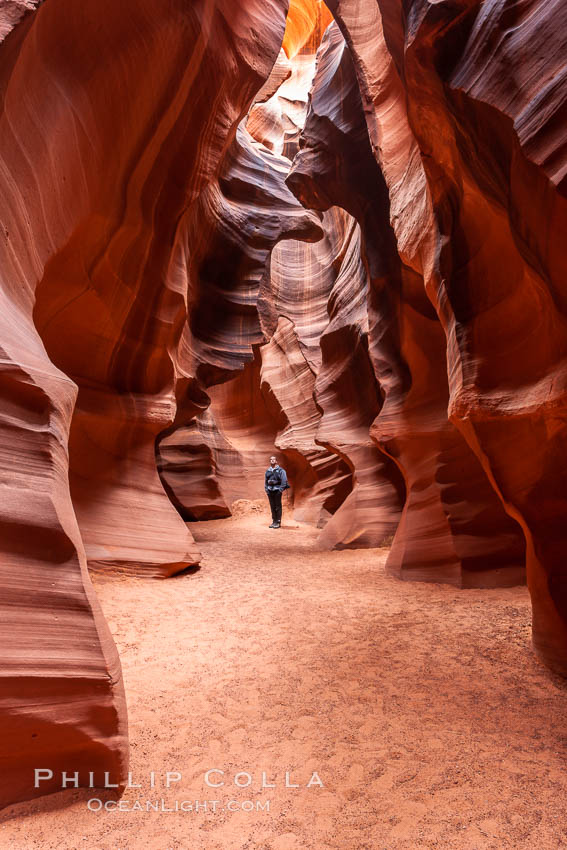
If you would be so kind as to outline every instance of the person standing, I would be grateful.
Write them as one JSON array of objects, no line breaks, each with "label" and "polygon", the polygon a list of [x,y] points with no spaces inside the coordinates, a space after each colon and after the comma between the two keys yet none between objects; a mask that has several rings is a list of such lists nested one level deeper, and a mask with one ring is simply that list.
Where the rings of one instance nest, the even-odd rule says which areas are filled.
[{"label": "person standing", "polygon": [[284,469],[280,467],[275,456],[270,457],[270,465],[265,473],[265,489],[269,500],[272,517],[272,524],[268,527],[273,528],[281,528],[282,504],[282,494],[284,490],[289,488],[286,473]]}]

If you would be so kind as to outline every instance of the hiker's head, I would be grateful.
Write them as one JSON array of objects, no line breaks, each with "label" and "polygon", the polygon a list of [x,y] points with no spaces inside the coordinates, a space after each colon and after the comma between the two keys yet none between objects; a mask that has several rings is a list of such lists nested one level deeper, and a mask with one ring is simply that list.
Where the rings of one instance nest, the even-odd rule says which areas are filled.
[{"label": "hiker's head", "polygon": [[275,456],[271,456],[270,458],[270,462],[271,466],[273,466],[277,464],[277,459]]}]

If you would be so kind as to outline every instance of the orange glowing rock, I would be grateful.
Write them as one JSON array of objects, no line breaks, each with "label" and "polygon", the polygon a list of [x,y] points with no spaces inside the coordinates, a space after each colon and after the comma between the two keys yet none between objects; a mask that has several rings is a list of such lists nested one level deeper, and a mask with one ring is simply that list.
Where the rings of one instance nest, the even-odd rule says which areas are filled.
[{"label": "orange glowing rock", "polygon": [[288,58],[292,60],[302,49],[315,54],[324,31],[333,19],[332,14],[322,0],[291,0],[287,20],[283,44],[283,48]]}]

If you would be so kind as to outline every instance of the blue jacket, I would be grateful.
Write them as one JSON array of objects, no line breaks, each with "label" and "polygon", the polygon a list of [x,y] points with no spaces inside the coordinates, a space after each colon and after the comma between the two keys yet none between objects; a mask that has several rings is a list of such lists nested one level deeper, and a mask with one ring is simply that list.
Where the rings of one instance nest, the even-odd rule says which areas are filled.
[{"label": "blue jacket", "polygon": [[265,488],[266,492],[270,491],[279,490],[282,492],[289,487],[285,470],[281,467],[278,466],[274,468],[270,467],[265,471]]}]

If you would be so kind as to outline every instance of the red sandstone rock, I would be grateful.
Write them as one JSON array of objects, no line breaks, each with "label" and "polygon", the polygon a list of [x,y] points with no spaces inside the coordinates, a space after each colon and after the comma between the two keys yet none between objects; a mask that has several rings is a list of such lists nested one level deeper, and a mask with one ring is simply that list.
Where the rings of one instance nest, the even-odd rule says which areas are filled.
[{"label": "red sandstone rock", "polygon": [[[213,400],[207,410],[199,414],[199,404],[207,405],[206,395],[190,400],[196,389],[194,382],[179,407],[175,430],[164,435],[159,444],[159,467],[167,489],[183,517],[190,519],[227,515],[232,500],[263,496],[263,469],[274,450],[281,452],[294,486],[294,517],[325,527],[320,545],[378,545],[394,533],[400,514],[400,477],[392,461],[375,448],[368,430],[380,406],[379,393],[368,354],[367,273],[360,256],[360,231],[351,216],[340,211],[327,214],[322,223],[325,238],[313,244],[291,238],[300,208],[290,203],[291,195],[282,182],[291,164],[285,157],[272,156],[248,137],[248,131],[274,151],[297,152],[296,141],[304,121],[308,91],[315,68],[314,37],[304,32],[305,47],[292,53],[291,74],[288,78],[277,65],[272,74],[281,81],[272,96],[253,107],[239,139],[247,144],[233,147],[229,168],[220,180],[225,202],[214,202],[215,217],[206,210],[200,220],[218,220],[219,236],[206,239],[212,248],[200,268],[206,270],[201,297],[215,300],[215,315],[194,302],[187,346],[193,359],[190,370]],[[262,369],[245,365],[243,375],[228,379],[230,370],[241,367],[234,354],[246,358],[246,347],[267,340],[260,350]],[[239,186],[238,200],[248,217],[238,228],[225,224],[235,217],[230,205],[232,186]],[[225,313],[219,311],[219,288],[210,284],[217,279],[241,295],[237,303],[232,294]],[[253,251],[260,238],[273,251],[258,297],[257,285],[269,254]],[[281,216],[281,233],[274,230],[264,212],[277,210]],[[270,102],[287,123],[271,121]],[[248,306],[237,325],[238,303]],[[362,381],[356,398],[348,389]],[[205,348],[195,336],[211,338]],[[226,257],[232,257],[231,271],[226,268]],[[273,86],[270,79],[263,88],[269,93]],[[310,25],[317,30],[317,12]],[[224,314],[228,333],[223,338]],[[312,239],[308,228],[303,239]],[[259,160],[253,169],[251,156]]]},{"label": "red sandstone rock", "polygon": [[[519,521],[526,535],[528,581],[532,595],[534,645],[545,661],[558,672],[567,673],[567,571],[565,563],[567,501],[564,494],[566,349],[564,278],[567,256],[562,236],[567,220],[566,180],[567,162],[562,128],[567,92],[565,81],[566,29],[558,23],[563,11],[561,4],[532,1],[520,8],[507,5],[457,10],[442,8],[417,20],[405,57],[410,116],[424,160],[436,210],[436,260],[429,283],[429,293],[446,327],[450,371],[450,415],[477,453],[509,513]],[[435,69],[425,61],[422,45],[434,42],[439,58]],[[434,103],[442,129],[438,137],[430,132],[427,121]],[[446,93],[440,106],[439,93],[444,85]]]},{"label": "red sandstone rock", "polygon": [[158,466],[167,491],[182,516],[188,520],[213,519],[230,515],[232,503],[241,498],[249,500],[264,498],[264,472],[274,448],[277,429],[277,423],[266,403],[260,388],[260,360],[258,354],[234,378],[207,389],[207,408],[196,416],[192,416],[163,436],[158,445]]},{"label": "red sandstone rock", "polygon": [[[325,239],[313,245],[302,245],[294,241],[281,243],[272,254],[269,294],[264,292],[263,297],[272,301],[276,314],[285,317],[292,322],[298,342],[313,375],[313,397],[322,415],[311,432],[314,443],[341,458],[352,475],[352,491],[344,501],[344,484],[341,484],[342,499],[321,534],[319,545],[331,548],[337,545],[379,545],[394,533],[400,514],[400,495],[397,485],[399,476],[393,464],[376,449],[369,435],[369,428],[380,406],[379,392],[368,354],[367,273],[360,254],[360,231],[354,219],[342,210],[333,209],[324,215]],[[286,381],[285,370],[273,369],[272,385],[280,393],[282,409],[292,408],[296,382]],[[284,438],[289,446],[293,444],[293,427]]]},{"label": "red sandstone rock", "polygon": [[534,611],[534,643],[546,664],[567,674],[567,624],[563,474],[565,338],[562,315],[564,257],[563,240],[555,236],[564,230],[567,207],[564,194],[565,149],[561,141],[566,30],[558,24],[561,4],[533,0],[527,3],[402,3],[329,0],[353,52],[370,133],[388,187],[393,227],[401,259],[420,273],[446,333],[449,383],[449,415],[477,456],[507,511],[521,524],[527,541],[527,570]]},{"label": "red sandstone rock", "polygon": [[305,120],[308,96],[315,69],[316,53],[324,31],[332,19],[331,15],[322,0],[291,0],[281,54],[267,82],[258,96],[247,118],[247,128],[253,137],[278,154],[283,154],[291,159],[296,152],[298,139]]},{"label": "red sandstone rock", "polygon": [[[310,97],[309,119],[288,183],[306,204],[325,210],[337,202],[358,217],[366,231],[365,252],[371,275],[371,288],[361,258],[359,234],[342,215],[329,216],[324,224],[326,239],[313,246],[290,239],[275,246],[258,306],[264,339],[272,340],[262,354],[272,361],[264,389],[277,403],[272,422],[264,410],[257,427],[245,419],[267,458],[273,445],[284,450],[287,464],[307,463],[309,487],[301,486],[296,493],[296,516],[326,525],[320,545],[376,545],[395,532],[399,517],[399,498],[406,485],[407,500],[388,566],[402,576],[469,584],[509,583],[522,579],[523,546],[517,527],[505,514],[479,463],[447,419],[448,396],[444,333],[427,299],[422,277],[400,261],[388,221],[390,209],[386,187],[370,150],[355,74],[336,25],[330,29],[318,59],[317,75]],[[228,512],[231,498],[256,493],[263,461],[243,456],[225,431],[223,420],[234,420],[234,412],[222,412],[222,393],[215,408],[186,425],[186,447],[177,433],[161,442],[162,475],[176,498],[183,515],[193,518]],[[321,503],[316,494],[333,488],[333,474],[320,481],[311,463],[324,446],[350,467],[354,489],[345,502],[345,472],[339,471],[332,519],[319,513]],[[293,145],[281,121],[271,125],[270,115],[255,105],[247,121],[258,139],[268,141],[263,128],[271,127],[271,147],[280,151]],[[225,399],[240,399],[245,409],[263,408],[258,390],[250,388],[256,371],[247,369],[246,381],[236,380]],[[292,72],[265,103],[287,102],[281,91],[305,78],[309,50],[293,55]],[[320,423],[314,414],[295,415],[312,394],[323,414]],[[221,341],[214,321],[208,321],[214,349]],[[310,372],[312,389],[302,390],[302,377]],[[296,347],[306,360],[302,368],[292,352]],[[368,431],[374,421],[372,432],[383,451],[376,450]],[[204,386],[226,378],[207,375]],[[291,349],[273,339],[276,334],[287,340]],[[281,316],[293,322],[292,329],[281,323]],[[219,259],[228,252],[215,245]],[[229,338],[220,347],[231,351]],[[223,494],[222,479],[232,495]],[[283,431],[275,423],[283,416]],[[288,125],[297,127],[288,114]]]},{"label": "red sandstone rock", "polygon": [[[79,771],[84,783],[91,769],[99,786],[105,770],[122,782],[126,767],[126,722],[119,661],[86,573],[86,560],[166,575],[198,560],[190,535],[164,494],[154,464],[154,437],[174,419],[176,382],[185,376],[178,344],[193,286],[180,260],[199,247],[180,224],[198,213],[199,200],[215,180],[240,120],[277,57],[284,29],[285,1],[186,3],[50,0],[18,25],[0,49],[0,208],[1,388],[0,439],[4,460],[4,497],[2,501],[2,705],[1,744],[5,767],[0,784],[0,805],[60,788],[60,770]],[[54,769],[54,780],[34,791],[32,770],[37,764]]]},{"label": "red sandstone rock", "polygon": [[[288,477],[292,484],[294,518],[323,527],[338,509],[352,487],[352,475],[348,464],[334,452],[328,450],[318,442],[317,437],[322,415],[315,401],[316,375],[304,353],[296,324],[288,317],[280,316],[275,330],[268,344],[260,349],[262,362],[261,377],[262,389],[274,412],[274,418],[279,427],[273,443],[284,454]],[[297,243],[291,242],[284,245],[292,249]]]},{"label": "red sandstone rock", "polygon": [[[266,262],[275,243],[281,239],[319,240],[323,233],[318,217],[301,206],[284,183],[291,163],[257,143],[242,125],[230,149],[219,180],[201,195],[197,214],[190,217],[185,228],[187,244],[198,245],[188,258],[191,281],[190,319],[182,334],[178,367],[186,381],[181,381],[175,427],[162,435],[158,447],[158,468],[169,495],[185,519],[198,519],[229,515],[231,502],[242,497],[254,498],[263,495],[263,473],[273,449],[277,425],[266,408],[260,390],[259,361],[252,348],[265,340],[257,307]],[[244,369],[226,389],[216,388]],[[254,447],[251,455],[243,444]]]},{"label": "red sandstone rock", "polygon": [[[394,234],[389,224],[390,206],[386,185],[371,150],[354,68],[340,31],[333,24],[321,45],[305,129],[288,182],[305,204],[322,210],[339,203],[360,219],[364,237],[364,251],[372,285],[363,295],[368,318],[369,353],[385,404],[378,400],[363,429],[371,432],[385,453],[396,461],[404,478],[407,499],[388,562],[389,569],[406,578],[448,581],[466,586],[512,583],[522,579],[524,550],[519,529],[504,511],[474,455],[447,419],[448,390],[445,357],[445,335],[426,296],[422,278],[400,261]],[[368,490],[368,511],[379,511],[379,481],[397,479],[383,456],[381,462],[368,463],[376,478]],[[349,395],[348,384],[338,393],[346,411],[363,410],[361,397],[368,398],[368,391]],[[355,294],[351,271],[342,304],[334,307],[337,316],[351,308]],[[357,367],[358,387],[364,386],[362,365]],[[362,432],[351,442],[364,446]],[[352,340],[345,350],[356,351]]]}]

